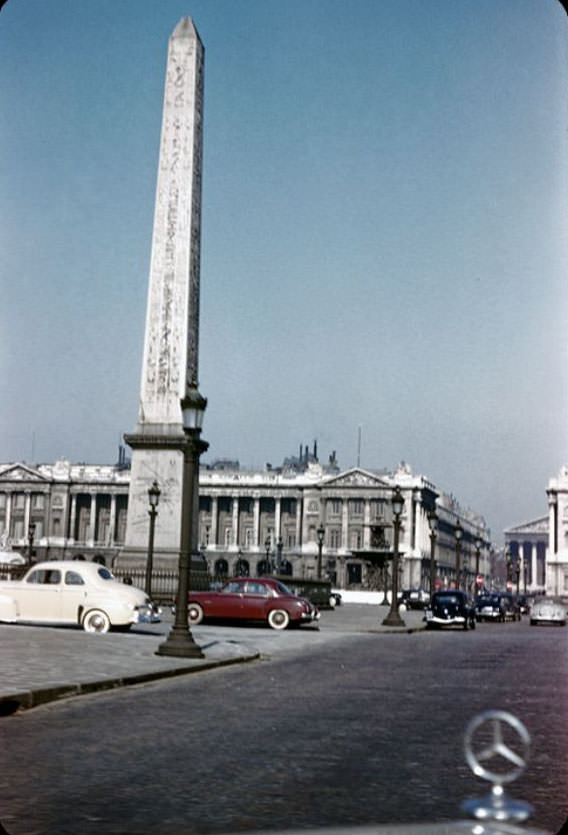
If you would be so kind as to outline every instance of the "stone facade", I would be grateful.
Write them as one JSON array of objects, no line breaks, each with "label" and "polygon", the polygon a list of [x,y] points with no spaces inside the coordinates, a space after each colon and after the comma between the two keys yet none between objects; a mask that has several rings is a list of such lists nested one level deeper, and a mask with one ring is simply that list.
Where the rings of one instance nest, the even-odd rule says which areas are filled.
[{"label": "stone facade", "polygon": [[[546,573],[547,553],[549,530],[548,517],[544,517],[504,530],[505,542],[505,554],[508,554],[513,567],[512,580],[515,588],[518,576],[519,589],[524,592],[543,592],[546,588]],[[508,556],[504,556],[505,563]]]},{"label": "stone facade", "polygon": [[549,508],[548,525],[548,547],[546,577],[546,590],[549,595],[568,597],[568,465],[564,465],[561,469],[557,477],[550,480],[547,491]]},{"label": "stone facade", "polygon": [[[341,472],[337,466],[323,468],[313,455],[301,468],[285,467],[260,471],[241,469],[237,463],[226,462],[222,468],[202,466],[200,473],[199,544],[213,573],[225,574],[241,573],[260,574],[280,566],[282,572],[298,577],[316,577],[318,562],[317,528],[323,526],[322,569],[340,587],[384,587],[389,581],[393,526],[391,500],[394,486],[399,485],[405,501],[400,538],[402,588],[428,587],[430,547],[428,512],[435,505],[439,520],[439,532],[436,544],[437,576],[444,585],[455,579],[455,526],[458,519],[463,527],[462,564],[471,587],[475,573],[475,538],[482,539],[480,572],[489,573],[490,534],[482,517],[461,508],[456,499],[436,489],[432,483],[403,465],[394,473],[377,472],[358,467]],[[0,465],[0,535],[16,549],[26,551],[29,522],[35,523],[34,549],[38,558],[96,558],[113,567],[118,564],[124,547],[131,472],[123,463],[113,466],[91,466],[59,461],[53,465],[29,466],[21,463]],[[161,493],[155,531],[167,515],[169,484],[160,482]],[[149,529],[148,494],[140,539],[147,546]]]}]

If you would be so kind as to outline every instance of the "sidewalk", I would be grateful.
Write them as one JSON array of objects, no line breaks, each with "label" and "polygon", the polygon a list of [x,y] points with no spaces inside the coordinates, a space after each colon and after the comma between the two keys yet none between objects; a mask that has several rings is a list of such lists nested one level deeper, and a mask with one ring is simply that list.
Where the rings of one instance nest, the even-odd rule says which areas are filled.
[{"label": "sidewalk", "polygon": [[204,659],[186,659],[155,655],[156,651],[170,630],[173,617],[166,611],[160,624],[136,626],[128,633],[89,634],[77,628],[0,624],[0,716],[63,698],[166,678],[269,657],[288,652],[302,652],[304,647],[315,648],[323,643],[359,634],[382,633],[410,633],[423,630],[423,612],[407,612],[403,614],[405,626],[401,628],[383,627],[382,620],[388,611],[386,606],[347,604],[322,613],[319,630],[306,626],[298,630],[279,632],[261,626],[248,628],[239,625],[219,628],[203,626],[192,629],[193,636],[204,652]]},{"label": "sidewalk", "polygon": [[233,640],[220,641],[214,639],[209,643],[200,642],[205,659],[186,659],[155,655],[157,648],[164,641],[169,625],[163,623],[161,632],[144,631],[140,628],[127,634],[111,633],[104,635],[89,634],[75,628],[0,624],[0,715],[10,713],[17,709],[25,709],[65,697],[151,681],[162,678],[201,671],[225,665],[250,661],[259,657],[259,653]]}]

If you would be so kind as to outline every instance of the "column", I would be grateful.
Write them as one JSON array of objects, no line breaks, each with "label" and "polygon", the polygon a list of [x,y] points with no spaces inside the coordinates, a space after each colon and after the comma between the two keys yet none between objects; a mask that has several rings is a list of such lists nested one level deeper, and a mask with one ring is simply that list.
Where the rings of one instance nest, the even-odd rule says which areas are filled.
[{"label": "column", "polygon": [[69,529],[69,538],[71,542],[74,542],[76,538],[76,521],[77,499],[77,494],[71,494],[71,507]]},{"label": "column", "polygon": [[96,529],[97,494],[92,492],[90,495],[90,508],[89,529],[89,533],[87,545],[94,546],[95,541]]},{"label": "column", "polygon": [[259,548],[260,543],[260,497],[255,495],[254,499],[253,514],[253,547]]},{"label": "column", "polygon": [[275,546],[277,540],[281,533],[281,497],[277,496],[275,499],[275,530],[274,534],[275,538],[274,544]]},{"label": "column", "polygon": [[300,551],[302,542],[302,500],[301,496],[297,496],[296,501],[296,546]]},{"label": "column", "polygon": [[557,550],[556,513],[556,509],[557,505],[556,500],[556,495],[549,495],[549,542],[548,549],[550,557],[555,558]]},{"label": "column", "polygon": [[109,525],[109,529],[108,544],[110,545],[115,542],[116,520],[116,494],[113,493],[111,496],[111,503]]},{"label": "column", "polygon": [[371,521],[371,516],[370,509],[371,501],[368,497],[364,501],[364,519],[363,542],[363,547],[365,550],[369,550],[371,546],[371,531],[370,527]]},{"label": "column", "polygon": [[342,508],[342,518],[341,537],[341,541],[342,549],[347,550],[348,548],[348,508],[349,503],[347,498],[344,498]]},{"label": "column", "polygon": [[218,497],[215,495],[211,495],[211,526],[209,546],[216,547],[218,543],[218,536],[217,532],[218,526]]},{"label": "column", "polygon": [[233,495],[232,500],[232,542],[235,547],[238,546],[239,540],[239,498],[237,495]]},{"label": "column", "polygon": [[29,526],[31,519],[31,494],[29,490],[25,490],[25,495],[24,518],[24,526],[23,537],[26,538],[28,534]]},{"label": "column", "polygon": [[5,527],[4,531],[6,534],[6,539],[8,543],[10,536],[11,510],[12,506],[12,493],[7,491],[6,498],[6,506]]}]

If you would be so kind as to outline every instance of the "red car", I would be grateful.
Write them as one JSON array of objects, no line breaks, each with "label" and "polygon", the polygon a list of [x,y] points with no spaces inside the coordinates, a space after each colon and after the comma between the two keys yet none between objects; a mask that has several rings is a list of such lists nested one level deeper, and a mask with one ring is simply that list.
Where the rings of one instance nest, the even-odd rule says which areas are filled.
[{"label": "red car", "polygon": [[188,598],[188,618],[190,625],[197,625],[205,618],[254,620],[266,621],[273,629],[282,630],[289,626],[298,626],[303,623],[316,622],[321,615],[316,607],[306,599],[295,596],[282,582],[271,578],[253,579],[244,577],[234,579],[226,583],[221,589],[212,591],[190,591]]}]

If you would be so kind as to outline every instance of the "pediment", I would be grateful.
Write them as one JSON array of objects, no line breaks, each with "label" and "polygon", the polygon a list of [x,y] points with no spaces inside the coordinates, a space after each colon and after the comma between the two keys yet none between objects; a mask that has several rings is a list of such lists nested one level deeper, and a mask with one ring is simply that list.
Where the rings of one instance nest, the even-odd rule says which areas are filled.
[{"label": "pediment", "polygon": [[0,482],[10,482],[14,481],[29,482],[39,482],[44,483],[48,480],[38,471],[25,464],[17,463],[8,466],[0,472]]},{"label": "pediment", "polygon": [[547,533],[549,528],[549,520],[548,515],[535,520],[527,522],[511,528],[506,529],[505,534],[512,534]]},{"label": "pediment", "polygon": [[338,475],[325,480],[325,487],[371,487],[375,488],[386,487],[390,487],[389,483],[375,474],[360,468],[353,468]]}]

